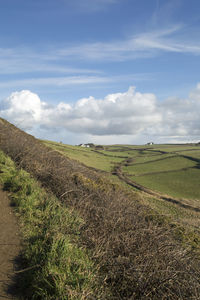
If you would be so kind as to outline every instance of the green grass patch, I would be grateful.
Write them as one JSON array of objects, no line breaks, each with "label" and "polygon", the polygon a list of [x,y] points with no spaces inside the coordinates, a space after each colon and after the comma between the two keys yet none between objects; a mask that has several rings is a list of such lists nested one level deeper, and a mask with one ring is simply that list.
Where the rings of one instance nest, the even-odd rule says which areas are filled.
[{"label": "green grass patch", "polygon": [[128,157],[133,156],[133,153],[131,153],[128,151],[112,151],[102,150],[98,150],[100,153],[115,157],[118,156],[124,157],[124,158]]},{"label": "green grass patch", "polygon": [[[141,175],[147,173],[153,173],[160,172],[159,174],[155,174],[139,177],[133,177],[133,180],[154,190],[180,198],[198,199],[200,194],[198,185],[199,171],[191,169],[190,168],[197,166],[197,162],[191,160],[181,156],[186,155],[199,159],[200,155],[200,151],[196,145],[149,145],[151,146],[143,145],[139,146],[131,145],[118,145],[104,146],[106,150],[99,150],[100,153],[95,153],[92,149],[46,141],[45,143],[54,149],[59,151],[70,158],[75,159],[81,162],[87,166],[93,167],[97,169],[109,172],[113,170],[113,165],[123,162],[126,156],[133,159],[133,164],[126,166],[122,166],[122,171],[131,175]],[[167,153],[162,154],[158,151],[163,151]],[[101,154],[107,154],[112,156],[105,156]],[[119,158],[115,156],[123,156],[124,158]],[[185,168],[188,170],[182,171],[180,170]]]},{"label": "green grass patch", "polygon": [[148,176],[132,177],[133,180],[151,189],[174,197],[181,198],[185,198],[197,200],[198,205],[200,201],[200,191],[199,187],[200,169],[191,168],[193,169],[189,169],[175,172],[167,173],[153,174]]},{"label": "green grass patch", "polygon": [[167,152],[174,152],[179,151],[190,150],[197,149],[197,146],[195,145],[184,144],[176,145],[178,144],[174,145],[170,145],[171,144],[167,145],[154,145],[153,148],[159,150]]},{"label": "green grass patch", "polygon": [[156,155],[142,155],[138,157],[134,158],[133,163],[133,165],[137,164],[141,164],[146,163],[151,161],[155,161],[155,162],[160,159],[165,159],[169,157],[174,156],[174,154],[158,154]]},{"label": "green grass patch", "polygon": [[84,222],[74,210],[67,208],[58,201],[55,197],[48,194],[43,190],[35,180],[31,178],[29,174],[23,170],[16,169],[14,163],[0,151],[0,167],[1,173],[0,180],[4,190],[9,191],[12,203],[19,217],[20,228],[23,236],[22,267],[25,271],[21,273],[20,282],[18,283],[23,299],[85,299],[91,295],[92,291],[94,276],[94,267],[85,249],[79,246],[80,229]]},{"label": "green grass patch", "polygon": [[200,159],[200,150],[194,149],[196,150],[190,151],[185,151],[181,152],[181,155],[184,155],[189,156],[193,158]]},{"label": "green grass patch", "polygon": [[[178,170],[184,168],[190,168],[196,166],[195,162],[180,156],[176,156],[178,157],[169,157],[165,159],[156,161],[153,161],[145,164],[145,163],[128,166],[123,169],[125,171],[132,174],[138,174],[136,175],[147,173],[172,171],[173,170]],[[168,177],[172,176],[168,174]]]},{"label": "green grass patch", "polygon": [[122,161],[124,159],[123,158],[105,156],[99,153],[93,151],[93,149],[89,148],[80,147],[76,146],[72,146],[63,144],[49,142],[45,142],[46,145],[51,147],[51,148],[60,152],[70,158],[78,161],[85,164],[87,166],[95,168],[104,171],[110,172],[112,169],[114,164]]},{"label": "green grass patch", "polygon": [[[200,213],[189,210],[187,210],[179,206],[173,204],[169,202],[162,199],[150,197],[143,197],[143,202],[147,205],[151,207],[152,211],[160,216],[162,216],[167,219],[169,223],[175,224],[182,227],[187,231],[188,229],[188,231],[185,235],[183,240],[188,239],[189,239],[195,232],[197,244],[196,242],[196,248],[200,250],[199,248],[200,240],[200,232],[196,230],[196,229],[200,227],[200,221],[199,214]],[[191,244],[192,244],[196,241],[192,240],[191,240]]]}]

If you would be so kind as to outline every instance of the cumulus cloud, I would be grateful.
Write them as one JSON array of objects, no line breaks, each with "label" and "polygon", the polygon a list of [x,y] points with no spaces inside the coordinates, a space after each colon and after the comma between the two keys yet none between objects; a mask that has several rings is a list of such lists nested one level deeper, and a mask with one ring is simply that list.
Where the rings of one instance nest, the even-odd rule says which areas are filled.
[{"label": "cumulus cloud", "polygon": [[1,107],[1,115],[6,118],[15,122],[22,123],[23,127],[30,128],[31,125],[39,124],[48,128],[59,127],[63,127],[73,132],[79,132],[97,135],[105,135],[136,134],[145,128],[159,122],[161,117],[156,106],[156,97],[152,94],[143,94],[135,92],[135,88],[131,87],[127,92],[123,93],[110,94],[103,99],[96,99],[93,97],[79,99],[73,106],[63,102],[61,102],[55,107],[50,107],[45,103],[41,101],[37,95],[28,91],[24,91],[12,93],[9,97],[2,102]]},{"label": "cumulus cloud", "polygon": [[195,90],[191,92],[187,99],[174,98],[170,98],[160,102],[153,93],[138,93],[134,87],[130,87],[127,92],[121,93],[109,94],[103,99],[96,99],[92,96],[88,98],[82,98],[72,105],[67,103],[61,102],[56,106],[50,106],[46,103],[41,101],[37,95],[29,91],[24,91],[12,93],[9,97],[3,100],[0,105],[0,115],[22,128],[26,130],[34,130],[35,126],[51,131],[60,130],[78,134],[83,134],[91,137],[95,140],[108,141],[110,136],[111,138],[120,136],[127,141],[129,137],[137,137],[139,136],[154,137],[154,139],[165,138],[171,139],[176,138],[197,137],[200,133],[199,110],[200,112],[200,84],[198,84]]},{"label": "cumulus cloud", "polygon": [[48,106],[46,103],[41,101],[37,94],[35,94],[27,90],[23,90],[20,92],[16,92],[12,93],[9,97],[0,102],[0,113],[2,117],[14,122],[16,124],[21,127],[25,129],[30,129],[35,125],[36,125],[41,122],[44,110],[46,110]]}]

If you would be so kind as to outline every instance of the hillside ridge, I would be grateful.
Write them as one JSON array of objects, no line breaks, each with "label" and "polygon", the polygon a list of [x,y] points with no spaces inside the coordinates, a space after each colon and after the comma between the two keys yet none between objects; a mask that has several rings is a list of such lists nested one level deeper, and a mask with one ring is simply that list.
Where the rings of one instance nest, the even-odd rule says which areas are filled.
[{"label": "hillside ridge", "polygon": [[80,244],[91,252],[91,258],[96,266],[97,274],[95,283],[97,287],[95,298],[100,299],[168,299],[179,300],[181,295],[182,299],[198,299],[200,295],[200,284],[198,280],[199,276],[200,262],[193,252],[192,247],[184,248],[180,241],[175,238],[177,230],[167,223],[164,218],[157,216],[151,210],[140,203],[141,195],[136,192],[128,192],[116,184],[111,184],[97,173],[78,163],[47,147],[33,137],[18,129],[2,119],[0,125],[0,148],[14,160],[19,167],[23,168],[40,181],[44,187],[55,194],[63,204],[77,211],[83,219],[84,223],[80,230]]}]

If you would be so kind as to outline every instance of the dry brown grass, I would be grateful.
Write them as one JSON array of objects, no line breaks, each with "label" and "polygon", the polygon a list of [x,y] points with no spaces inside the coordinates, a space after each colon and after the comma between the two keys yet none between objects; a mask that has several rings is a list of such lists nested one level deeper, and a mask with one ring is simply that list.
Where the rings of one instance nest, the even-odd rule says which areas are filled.
[{"label": "dry brown grass", "polygon": [[107,183],[100,175],[75,161],[68,159],[57,152],[46,147],[33,137],[27,134],[2,119],[0,125],[0,146],[19,166],[24,168],[42,182],[42,184],[68,205],[77,209],[86,222],[80,232],[82,244],[91,252],[92,258],[95,262],[97,271],[96,290],[96,299],[181,299],[200,299],[199,261],[191,251],[191,249],[185,249],[175,240],[170,227],[166,224],[162,224],[147,216],[150,212],[137,201],[136,194],[126,192],[118,186]]}]

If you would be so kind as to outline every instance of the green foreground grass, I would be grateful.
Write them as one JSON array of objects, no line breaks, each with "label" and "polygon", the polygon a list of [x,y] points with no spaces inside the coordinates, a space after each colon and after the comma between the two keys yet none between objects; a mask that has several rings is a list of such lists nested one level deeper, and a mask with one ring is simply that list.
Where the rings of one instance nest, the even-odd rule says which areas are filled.
[{"label": "green foreground grass", "polygon": [[31,178],[29,174],[23,170],[17,170],[12,160],[0,150],[0,168],[1,172],[0,181],[3,188],[9,192],[12,203],[19,218],[20,228],[23,236],[22,263],[22,268],[25,270],[19,279],[20,293],[23,299],[88,299],[92,293],[92,289],[94,277],[94,267],[86,250],[78,246],[79,244],[80,227],[83,225],[83,221],[74,210],[71,210],[62,205],[55,197],[48,194],[43,190],[35,180]]}]

